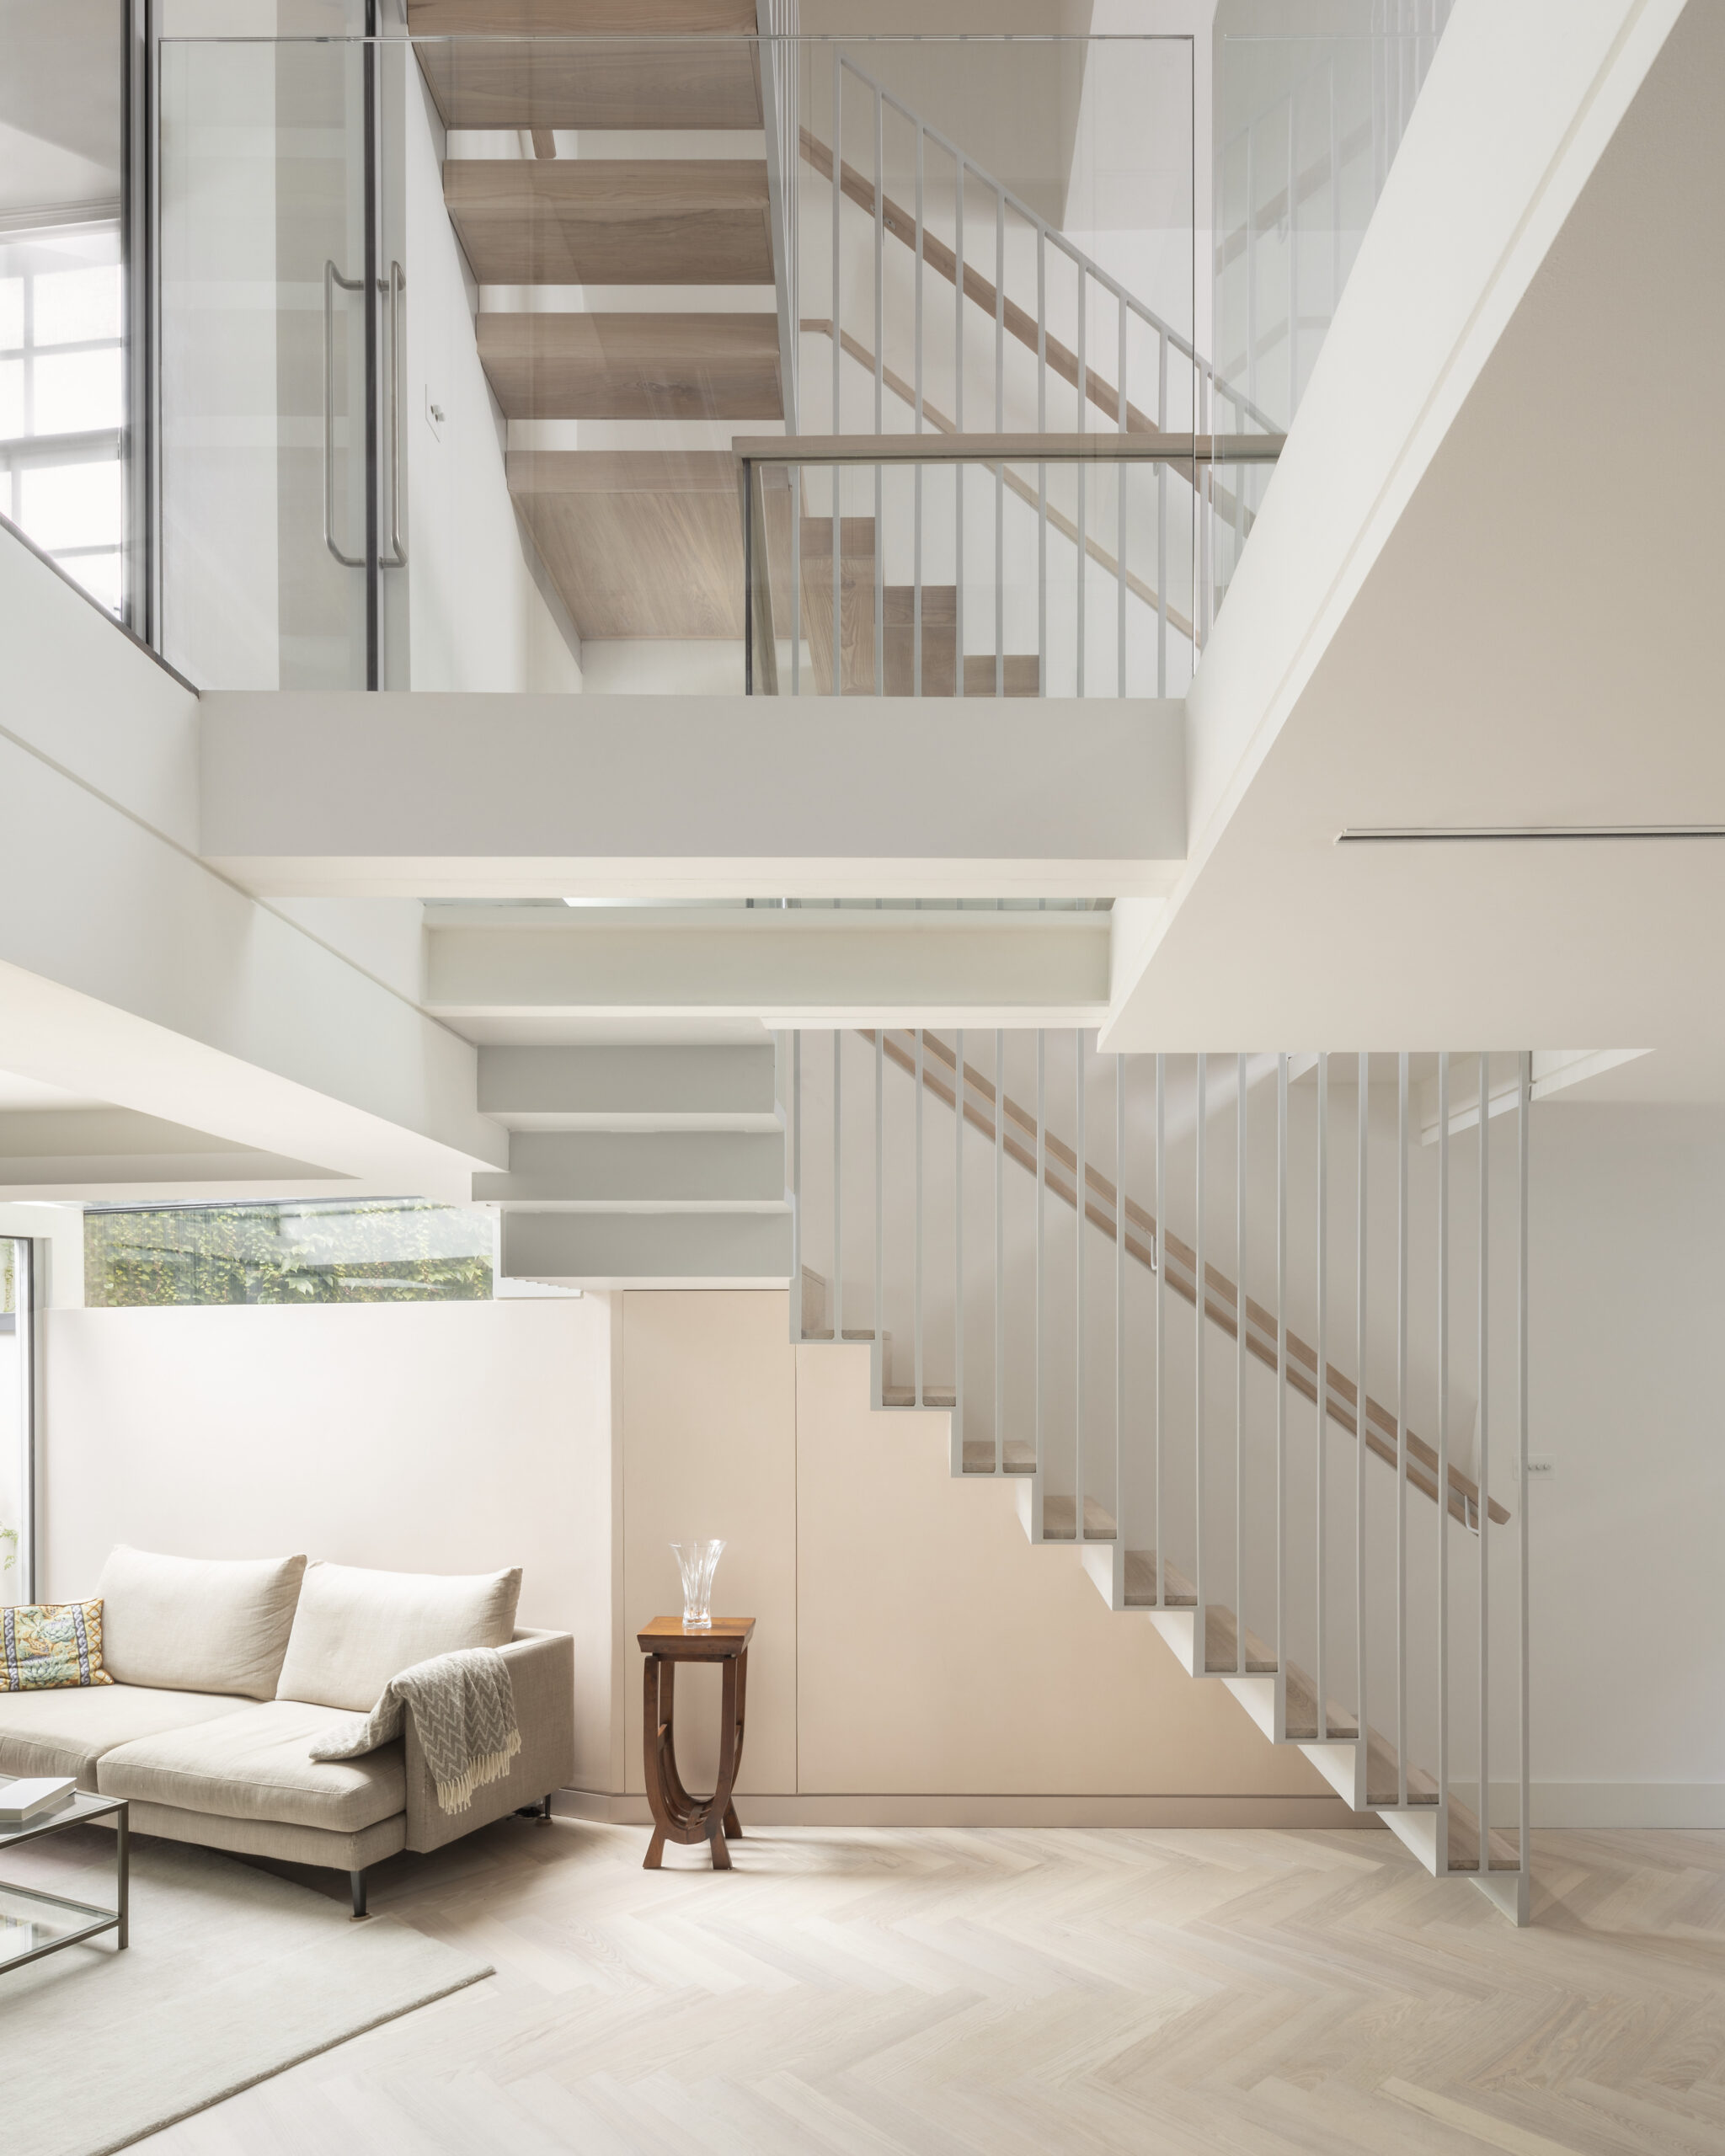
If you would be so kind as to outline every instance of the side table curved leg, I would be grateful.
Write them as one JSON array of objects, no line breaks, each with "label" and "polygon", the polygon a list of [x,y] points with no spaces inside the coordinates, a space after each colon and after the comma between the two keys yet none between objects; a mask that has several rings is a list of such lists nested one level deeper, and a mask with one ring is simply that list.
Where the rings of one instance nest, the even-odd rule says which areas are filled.
[{"label": "side table curved leg", "polygon": [[[736,1678],[734,1721],[734,1735],[732,1784],[736,1772],[740,1770],[745,1736],[746,1684],[748,1651],[745,1647],[735,1661]],[[734,1806],[728,1795],[724,1813],[724,1829],[728,1837],[740,1838],[742,1832]]]}]

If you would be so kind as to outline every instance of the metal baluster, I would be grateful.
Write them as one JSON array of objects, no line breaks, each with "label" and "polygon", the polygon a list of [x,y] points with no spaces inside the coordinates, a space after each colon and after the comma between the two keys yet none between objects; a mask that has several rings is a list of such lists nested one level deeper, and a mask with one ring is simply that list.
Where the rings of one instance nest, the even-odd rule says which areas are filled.
[{"label": "metal baluster", "polygon": [[[1169,576],[1167,533],[1167,464],[1156,467],[1157,515],[1157,696],[1167,696],[1167,660],[1168,611],[1167,590]],[[1167,427],[1168,341],[1166,331],[1158,331],[1157,429],[1165,433]],[[1195,624],[1198,594],[1194,594],[1194,613]]]},{"label": "metal baluster", "polygon": [[1368,1280],[1367,1269],[1368,1121],[1370,1056],[1362,1051],[1358,1057],[1356,1235],[1356,1457],[1355,1518],[1357,1716],[1362,1744],[1367,1742],[1366,1513],[1365,1465],[1367,1439]]},{"label": "metal baluster", "polygon": [[[1117,468],[1118,696],[1127,696],[1127,483],[1130,467],[1123,462]],[[1117,301],[1119,331],[1118,426],[1122,436],[1127,432],[1128,399],[1126,384],[1129,340],[1129,312],[1124,301]]]},{"label": "metal baluster", "polygon": [[1293,90],[1288,95],[1287,187],[1287,283],[1289,385],[1287,420],[1290,425],[1298,403],[1298,227],[1296,147],[1297,99]]},{"label": "metal baluster", "polygon": [[1236,1341],[1235,1575],[1236,1652],[1236,1674],[1245,1673],[1245,1481],[1246,1365],[1247,1329],[1247,1058],[1244,1053],[1236,1054]]},{"label": "metal baluster", "polygon": [[1530,1700],[1529,1621],[1530,1618],[1529,1534],[1528,1531],[1530,1173],[1530,1056],[1525,1052],[1519,1057],[1517,1119],[1518,1190],[1517,1381],[1518,1564],[1519,1598],[1518,1641],[1519,1719],[1519,1856],[1524,1911],[1530,1873]]},{"label": "metal baluster", "polygon": [[995,1278],[994,1328],[995,1378],[994,1397],[995,1474],[1005,1473],[1004,1366],[1005,1266],[1003,1198],[1004,1189],[1005,1030],[996,1028],[995,1059],[994,1177]]},{"label": "metal baluster", "polygon": [[1284,1556],[1286,1510],[1288,1279],[1287,1276],[1289,1059],[1286,1053],[1279,1053],[1277,1059],[1277,1261],[1276,1470],[1276,1652],[1278,1669],[1285,1673],[1287,1653]]},{"label": "metal baluster", "polygon": [[[1038,494],[1039,695],[1047,696],[1049,660],[1047,632],[1047,467],[1045,462],[1038,467]],[[1047,368],[1046,234],[1039,226],[1037,239],[1037,431],[1046,432]]]},{"label": "metal baluster", "polygon": [[1439,1054],[1438,1352],[1438,1474],[1437,1531],[1439,1539],[1437,1609],[1437,1650],[1439,1705],[1438,1781],[1439,1805],[1437,1874],[1443,1875],[1448,1870],[1447,1812],[1449,1795],[1449,1714],[1448,1662],[1449,1543],[1447,1532],[1450,1495],[1448,1437],[1449,1398],[1449,1053]]},{"label": "metal baluster", "polygon": [[1124,1486],[1124,1433],[1126,1413],[1125,1261],[1127,1232],[1126,1123],[1125,1100],[1127,1059],[1124,1054],[1115,1055],[1115,1299],[1114,1327],[1115,1366],[1114,1499],[1116,1543],[1119,1557],[1114,1576],[1124,1584],[1124,1554],[1128,1545]]},{"label": "metal baluster", "polygon": [[1316,1674],[1317,1732],[1320,1742],[1327,1737],[1327,1707],[1326,1686],[1327,1519],[1327,1299],[1328,1056],[1320,1052],[1317,1059],[1316,1278]]},{"label": "metal baluster", "polygon": [[874,1132],[875,1166],[874,1192],[874,1328],[878,1385],[884,1394],[885,1382],[884,1303],[884,1027],[877,1026],[874,1032]]},{"label": "metal baluster", "polygon": [[792,1241],[791,1330],[793,1342],[803,1338],[802,1310],[802,1035],[800,1030],[793,1033],[792,1150]]},{"label": "metal baluster", "polygon": [[[833,164],[831,253],[832,339],[832,430],[836,435],[842,432],[841,389],[842,333],[841,315],[842,99],[843,65],[840,50],[834,48]],[[832,467],[831,666],[833,695],[841,695],[841,467]]]},{"label": "metal baluster", "polygon": [[1397,1514],[1396,1526],[1397,1806],[1406,1808],[1407,1802],[1407,1518],[1408,1311],[1408,1221],[1409,1056],[1404,1050],[1398,1056],[1398,1219],[1397,1339]]},{"label": "metal baluster", "polygon": [[[996,190],[996,344],[995,425],[997,432],[1004,432],[1005,252],[1005,195]],[[1004,696],[1004,465],[996,466],[995,530],[996,533],[996,616],[995,696]]]},{"label": "metal baluster", "polygon": [[919,1409],[924,1405],[923,1325],[924,1217],[924,1032],[920,1027],[915,1035],[915,1228],[913,1358],[915,1404]]},{"label": "metal baluster", "polygon": [[[1044,1460],[1043,1434],[1043,1358],[1045,1273],[1044,1197],[1046,1170],[1046,1143],[1045,1031],[1037,1030],[1034,1261],[1034,1348],[1033,1474],[1039,1502],[1042,1495]],[[1038,1518],[1038,1538],[1043,1534],[1043,1520]]]},{"label": "metal baluster", "polygon": [[[916,187],[914,370],[914,430],[919,435],[925,428],[923,376],[924,358],[925,149],[925,130],[919,120],[916,131]],[[913,693],[920,698],[923,693],[923,467],[919,464],[914,470],[913,656]]]},{"label": "metal baluster", "polygon": [[[1076,490],[1076,665],[1075,693],[1081,697],[1085,694],[1086,650],[1087,486],[1085,465],[1080,461],[1074,467]],[[1077,433],[1087,432],[1086,273],[1082,262],[1077,265],[1077,319],[1076,323]]]},{"label": "metal baluster", "polygon": [[842,1119],[841,1102],[841,1062],[842,1030],[835,1027],[833,1037],[832,1138],[833,1191],[833,1285],[832,1325],[834,1342],[842,1341],[841,1144]]},{"label": "metal baluster", "polygon": [[1167,1198],[1165,1174],[1166,1078],[1164,1054],[1157,1053],[1155,1060],[1155,1130],[1154,1325],[1155,1365],[1153,1492],[1156,1607],[1166,1605],[1166,1579],[1168,1550],[1164,1517],[1162,1465],[1165,1385],[1165,1315],[1164,1291],[1167,1246]]},{"label": "metal baluster", "polygon": [[[959,435],[964,431],[964,228],[965,159],[955,157],[956,179],[954,312],[954,425]],[[955,496],[955,565],[954,696],[964,696],[964,464],[953,466]]]},{"label": "metal baluster", "polygon": [[1200,1674],[1208,1668],[1207,1606],[1204,1595],[1204,1530],[1205,1410],[1204,1363],[1206,1153],[1207,1146],[1206,1089],[1207,1057],[1201,1052],[1196,1058],[1194,1332],[1194,1493],[1196,1617],[1196,1665]]},{"label": "metal baluster", "polygon": [[964,1038],[963,1027],[955,1032],[954,1091],[954,1300],[953,1446],[956,1471],[963,1471],[964,1331],[964,1129],[965,1097]]},{"label": "metal baluster", "polygon": [[1085,1208],[1087,1166],[1086,1099],[1086,1065],[1082,1028],[1075,1031],[1075,1110],[1076,1129],[1075,1361],[1074,1435],[1075,1541],[1081,1543],[1084,1538],[1085,1476],[1086,1251]]},{"label": "metal baluster", "polygon": [[1481,1051],[1478,1060],[1479,1112],[1477,1323],[1477,1393],[1478,1457],[1477,1460],[1479,1659],[1479,1871],[1482,1880],[1489,1871],[1489,1678],[1490,1674],[1488,1529],[1489,1393],[1489,1305],[1488,1301],[1490,1075],[1488,1054]]},{"label": "metal baluster", "polygon": [[[884,331],[884,105],[879,86],[874,91],[874,434],[883,433]],[[875,694],[885,694],[884,661],[884,467],[877,463],[874,476],[873,611],[873,664]]]}]

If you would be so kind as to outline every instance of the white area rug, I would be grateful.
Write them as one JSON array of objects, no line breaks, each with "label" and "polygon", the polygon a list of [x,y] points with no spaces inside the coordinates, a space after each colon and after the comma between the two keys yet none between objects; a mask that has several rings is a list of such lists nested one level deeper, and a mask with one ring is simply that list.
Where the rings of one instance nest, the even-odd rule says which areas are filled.
[{"label": "white area rug", "polygon": [[[209,1850],[161,1841],[133,1839],[130,1947],[118,1952],[111,1933],[0,1975],[0,2146],[8,2156],[102,2156],[350,2037],[493,1973],[489,1965],[383,1915],[355,1924],[344,1903]],[[91,1825],[12,1853],[4,1860],[7,1881],[111,1906],[114,1865],[112,1835]]]}]

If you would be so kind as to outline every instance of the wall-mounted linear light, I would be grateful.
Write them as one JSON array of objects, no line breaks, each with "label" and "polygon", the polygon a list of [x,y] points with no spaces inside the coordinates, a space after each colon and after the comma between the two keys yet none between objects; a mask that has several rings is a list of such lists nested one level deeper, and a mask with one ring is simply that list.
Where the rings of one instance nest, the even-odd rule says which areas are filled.
[{"label": "wall-mounted linear light", "polygon": [[1336,834],[1336,845],[1371,844],[1660,841],[1725,838],[1725,823],[1671,825],[1528,825],[1508,826],[1349,827]]}]

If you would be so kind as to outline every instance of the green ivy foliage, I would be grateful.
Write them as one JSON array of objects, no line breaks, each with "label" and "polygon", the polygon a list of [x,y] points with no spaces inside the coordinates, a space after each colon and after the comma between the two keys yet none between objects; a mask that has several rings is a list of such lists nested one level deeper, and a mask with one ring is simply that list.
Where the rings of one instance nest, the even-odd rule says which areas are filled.
[{"label": "green ivy foliage", "polygon": [[227,1304],[377,1303],[437,1299],[489,1299],[494,1293],[489,1221],[486,1215],[423,1201],[354,1200],[142,1209],[92,1209],[85,1213],[85,1297],[92,1306],[155,1306]]}]

